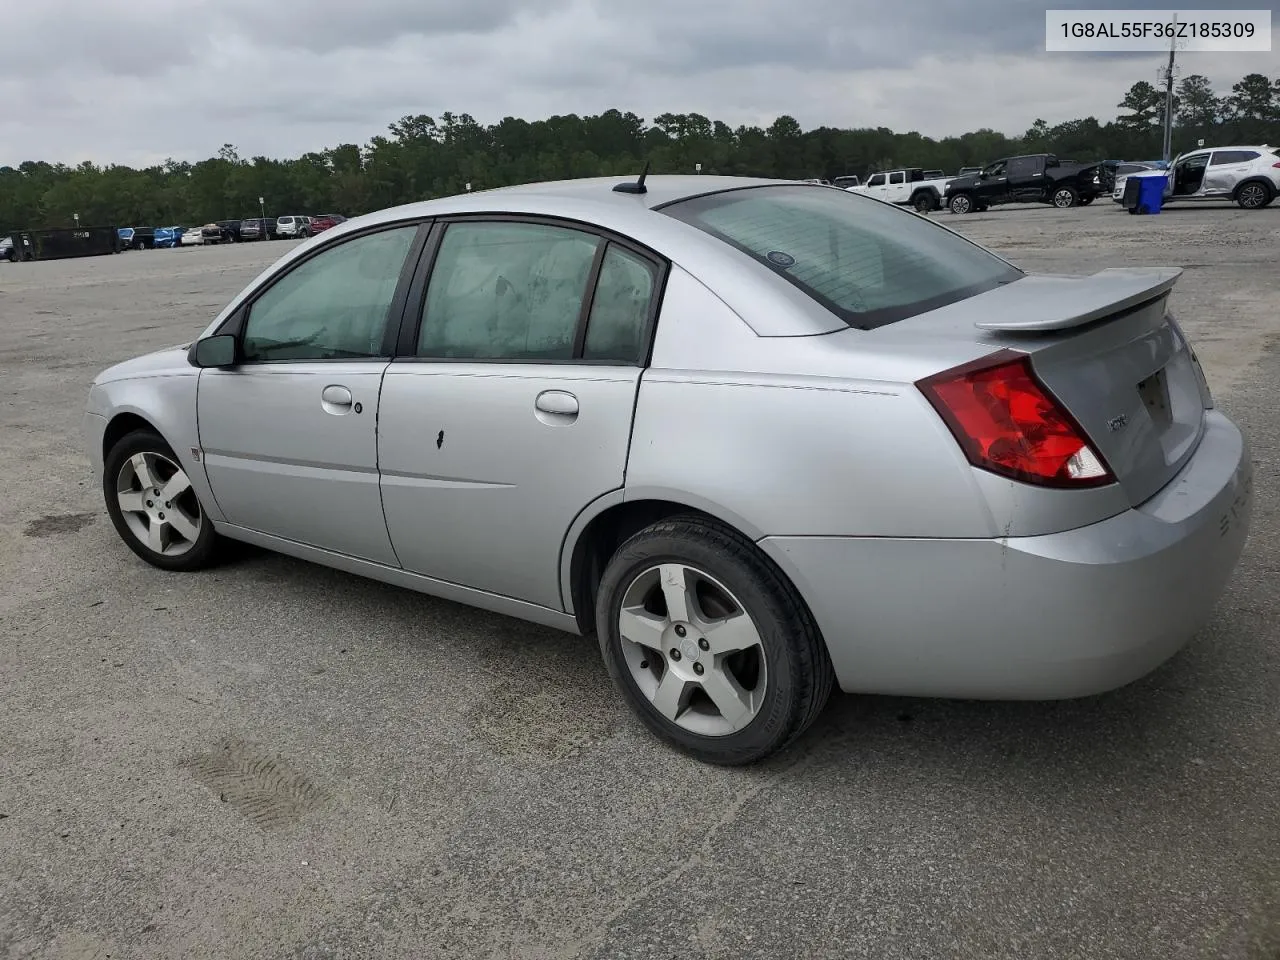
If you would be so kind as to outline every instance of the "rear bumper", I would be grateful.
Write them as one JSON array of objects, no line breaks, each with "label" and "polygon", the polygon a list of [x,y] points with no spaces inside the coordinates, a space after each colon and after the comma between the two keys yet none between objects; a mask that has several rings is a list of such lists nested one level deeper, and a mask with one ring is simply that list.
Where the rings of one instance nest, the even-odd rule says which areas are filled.
[{"label": "rear bumper", "polygon": [[1061,699],[1103,693],[1145,676],[1182,648],[1209,618],[1235,568],[1246,541],[1252,508],[1252,470],[1248,444],[1234,424],[1219,412],[1209,410],[1202,443],[1178,476],[1145,504],[1099,523],[1056,534],[1024,538],[951,540],[871,538],[769,537],[759,543],[792,579],[808,603],[825,638],[841,688],[849,692],[990,699]]}]

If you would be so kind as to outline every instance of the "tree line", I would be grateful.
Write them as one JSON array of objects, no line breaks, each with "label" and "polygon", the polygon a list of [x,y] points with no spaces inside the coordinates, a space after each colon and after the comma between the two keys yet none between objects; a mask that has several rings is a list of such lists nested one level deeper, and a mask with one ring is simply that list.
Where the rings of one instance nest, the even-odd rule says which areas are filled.
[{"label": "tree line", "polygon": [[[187,225],[256,216],[263,196],[268,214],[335,212],[350,216],[410,201],[531,181],[581,177],[635,175],[647,161],[653,173],[694,172],[698,163],[703,173],[791,178],[866,176],[874,170],[913,165],[954,174],[961,166],[982,165],[1011,154],[1051,152],[1067,160],[1156,159],[1161,154],[1164,93],[1145,81],[1134,84],[1117,106],[1122,113],[1103,125],[1094,116],[1051,125],[1039,119],[1020,137],[985,129],[941,139],[880,128],[842,129],[824,126],[804,131],[793,117],[781,116],[768,126],[731,126],[695,113],[659,115],[650,124],[635,114],[614,109],[592,116],[563,115],[533,122],[511,117],[486,127],[466,113],[406,116],[365,145],[345,144],[294,159],[242,158],[229,143],[215,157],[194,163],[173,160],[143,169],[85,162],[73,167],[34,160],[0,168],[0,237],[9,228],[71,226],[77,213],[80,224],[132,226]],[[1176,86],[1174,152],[1193,148],[1200,138],[1208,145],[1280,143],[1280,80],[1250,73],[1220,96],[1203,75],[1188,75]]]}]

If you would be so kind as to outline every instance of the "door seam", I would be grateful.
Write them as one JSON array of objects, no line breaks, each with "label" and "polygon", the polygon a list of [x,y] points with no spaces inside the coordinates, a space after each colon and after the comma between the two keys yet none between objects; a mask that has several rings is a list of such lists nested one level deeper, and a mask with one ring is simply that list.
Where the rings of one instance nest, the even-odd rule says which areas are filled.
[{"label": "door seam", "polygon": [[387,518],[383,485],[383,475],[381,469],[381,401],[387,375],[392,366],[389,361],[384,368],[379,380],[377,399],[375,406],[375,469],[378,481],[379,504],[384,523],[384,527],[392,553],[398,567],[404,571],[404,565],[398,554]]}]

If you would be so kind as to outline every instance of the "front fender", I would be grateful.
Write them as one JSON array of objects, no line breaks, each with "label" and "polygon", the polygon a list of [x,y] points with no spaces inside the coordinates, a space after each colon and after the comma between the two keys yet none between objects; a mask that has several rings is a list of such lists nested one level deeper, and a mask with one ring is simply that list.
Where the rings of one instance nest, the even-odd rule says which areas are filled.
[{"label": "front fender", "polygon": [[110,424],[122,416],[135,416],[151,425],[173,451],[180,465],[189,477],[206,514],[213,522],[218,523],[224,520],[210,487],[199,450],[199,435],[197,421],[197,398],[200,370],[187,374],[131,378],[97,384],[91,389],[90,413],[105,418],[107,425],[103,432],[110,432]]}]

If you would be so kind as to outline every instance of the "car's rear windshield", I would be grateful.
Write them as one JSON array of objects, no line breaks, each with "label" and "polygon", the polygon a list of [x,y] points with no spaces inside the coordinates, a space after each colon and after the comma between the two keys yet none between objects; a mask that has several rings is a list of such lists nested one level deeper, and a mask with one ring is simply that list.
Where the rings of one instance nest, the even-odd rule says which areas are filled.
[{"label": "car's rear windshield", "polygon": [[718,192],[663,205],[660,211],[721,239],[796,286],[853,327],[872,330],[987,291],[1024,276],[1021,271],[973,243],[919,215],[878,200],[828,188],[793,185],[771,185]]}]

